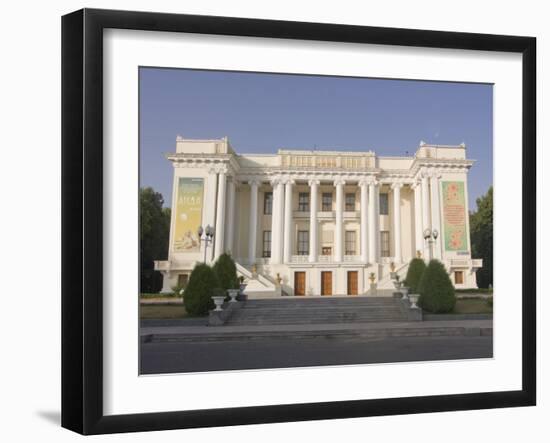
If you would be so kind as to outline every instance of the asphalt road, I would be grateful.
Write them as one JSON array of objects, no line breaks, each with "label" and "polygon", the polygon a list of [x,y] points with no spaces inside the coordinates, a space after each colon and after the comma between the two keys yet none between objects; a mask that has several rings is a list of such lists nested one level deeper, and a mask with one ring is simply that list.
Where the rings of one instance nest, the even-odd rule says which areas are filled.
[{"label": "asphalt road", "polygon": [[324,338],[301,340],[275,340],[187,343],[141,343],[141,374],[148,374],[235,370],[354,364],[482,358],[491,358],[493,351],[492,337],[488,336],[460,337],[435,337],[389,338],[376,340],[354,339],[328,339]]}]

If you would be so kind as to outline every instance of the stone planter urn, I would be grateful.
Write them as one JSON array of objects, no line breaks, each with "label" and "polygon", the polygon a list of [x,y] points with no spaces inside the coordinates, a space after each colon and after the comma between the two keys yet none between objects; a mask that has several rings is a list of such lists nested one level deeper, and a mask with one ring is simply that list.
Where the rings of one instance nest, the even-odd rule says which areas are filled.
[{"label": "stone planter urn", "polygon": [[400,289],[401,294],[402,292],[402,297],[403,299],[407,299],[408,298],[408,294],[409,288],[404,286],[401,288]]},{"label": "stone planter urn", "polygon": [[213,296],[211,297],[215,304],[215,308],[214,311],[223,311],[222,306],[225,299],[225,296]]},{"label": "stone planter urn", "polygon": [[410,293],[409,298],[411,302],[411,309],[419,309],[418,305],[416,304],[418,300],[419,296],[418,294],[411,294]]},{"label": "stone planter urn", "polygon": [[237,296],[239,295],[240,291],[240,289],[228,289],[227,291],[230,298],[230,302],[233,303],[237,302]]}]

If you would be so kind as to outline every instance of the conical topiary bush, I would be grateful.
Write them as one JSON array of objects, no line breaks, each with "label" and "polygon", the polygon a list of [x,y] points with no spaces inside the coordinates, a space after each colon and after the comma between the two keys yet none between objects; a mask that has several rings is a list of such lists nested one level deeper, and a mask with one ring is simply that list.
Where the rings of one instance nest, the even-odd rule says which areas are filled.
[{"label": "conical topiary bush", "polygon": [[415,258],[411,260],[409,265],[405,281],[405,286],[409,287],[409,293],[414,294],[418,294],[418,286],[422,276],[426,268],[426,265],[423,259],[419,258]]},{"label": "conical topiary bush", "polygon": [[225,291],[228,289],[239,289],[239,281],[237,277],[236,266],[234,261],[230,255],[225,253],[219,256],[219,257],[213,266],[213,271],[217,276],[219,281],[220,287]]},{"label": "conical topiary bush", "polygon": [[208,311],[214,308],[214,303],[211,297],[215,294],[215,289],[220,287],[218,277],[210,266],[201,263],[196,265],[191,274],[187,285],[184,292],[184,305],[187,312],[190,316],[203,316],[208,314]]},{"label": "conical topiary bush", "polygon": [[421,278],[418,287],[418,291],[420,294],[418,305],[427,311],[434,313],[442,313],[451,312],[454,308],[456,300],[454,287],[444,266],[439,260],[431,260],[428,265]]}]

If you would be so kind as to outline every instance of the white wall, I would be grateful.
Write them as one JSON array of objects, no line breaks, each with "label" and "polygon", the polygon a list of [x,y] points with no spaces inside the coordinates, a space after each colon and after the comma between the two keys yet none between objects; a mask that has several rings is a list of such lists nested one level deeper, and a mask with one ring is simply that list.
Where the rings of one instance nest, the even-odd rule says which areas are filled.
[{"label": "white wall", "polygon": [[[542,79],[550,76],[550,36],[544,2],[529,0],[521,2],[482,2],[470,0],[449,4],[434,0],[379,2],[330,2],[281,0],[265,2],[212,0],[205,2],[190,0],[186,2],[131,0],[67,0],[48,2],[5,2],[2,12],[4,20],[0,29],[2,45],[2,65],[0,87],[2,119],[2,159],[0,163],[0,176],[4,213],[12,215],[2,218],[2,252],[1,256],[3,312],[0,328],[4,339],[0,381],[2,426],[0,436],[5,441],[85,441],[82,437],[59,428],[60,388],[60,15],[84,6],[123,9],[153,10],[171,12],[254,17],[459,31],[528,35],[539,36],[538,105],[539,149],[550,118],[550,88],[541,89]],[[171,441],[232,442],[270,442],[314,440],[320,442],[367,440],[375,441],[438,442],[492,441],[507,442],[549,440],[550,383],[542,376],[539,386],[539,407],[528,408],[431,414],[253,426],[98,437],[92,441],[165,442]],[[539,321],[539,373],[543,376],[549,372],[549,355],[550,323]],[[550,250],[549,235],[541,232],[539,251]],[[547,298],[539,297],[539,312],[549,312],[550,306]],[[539,163],[539,171],[550,168],[550,156],[546,155]],[[550,191],[548,178],[539,173],[539,183],[543,183],[546,196]],[[36,264],[37,256],[45,259],[31,271],[25,263]],[[546,199],[543,217],[546,224],[550,221]],[[31,200],[38,186],[44,198]],[[39,224],[41,236],[29,236]],[[543,257],[548,266],[548,252]],[[33,254],[29,255],[31,241]]]}]

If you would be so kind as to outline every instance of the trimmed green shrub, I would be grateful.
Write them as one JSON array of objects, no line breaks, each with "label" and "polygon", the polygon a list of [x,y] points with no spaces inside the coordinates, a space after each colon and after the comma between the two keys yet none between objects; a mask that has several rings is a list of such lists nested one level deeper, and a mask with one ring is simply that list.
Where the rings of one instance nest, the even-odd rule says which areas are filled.
[{"label": "trimmed green shrub", "polygon": [[426,265],[423,259],[419,258],[414,258],[410,262],[405,281],[405,286],[409,287],[409,293],[414,294],[418,294],[418,286],[422,276],[426,268]]},{"label": "trimmed green shrub", "polygon": [[196,265],[191,274],[183,295],[184,305],[187,313],[191,316],[203,316],[208,314],[208,311],[214,308],[214,303],[211,298],[215,293],[215,289],[220,287],[218,277],[210,266],[201,263]]},{"label": "trimmed green shrub", "polygon": [[234,261],[228,253],[223,253],[217,260],[213,266],[213,269],[219,281],[219,287],[225,291],[228,289],[239,289],[239,281],[237,277],[236,266]]},{"label": "trimmed green shrub", "polygon": [[434,313],[444,313],[453,311],[456,302],[456,298],[453,285],[447,272],[443,264],[437,260],[431,260],[428,265],[421,278],[418,287],[418,291],[420,294],[418,305],[427,311]]}]

